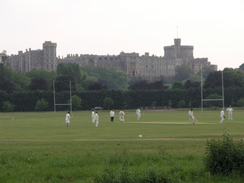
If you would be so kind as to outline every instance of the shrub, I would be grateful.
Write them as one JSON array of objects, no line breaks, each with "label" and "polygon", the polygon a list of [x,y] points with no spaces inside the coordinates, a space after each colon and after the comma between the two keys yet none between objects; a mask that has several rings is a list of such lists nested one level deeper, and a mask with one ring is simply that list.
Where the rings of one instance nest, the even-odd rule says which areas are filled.
[{"label": "shrub", "polygon": [[6,112],[10,112],[14,110],[15,106],[11,103],[8,101],[4,101],[3,104],[3,111]]},{"label": "shrub", "polygon": [[206,170],[210,172],[212,174],[220,174],[226,176],[230,174],[235,172],[240,173],[244,173],[244,144],[243,140],[237,141],[235,141],[229,137],[229,135],[225,132],[223,136],[222,140],[216,140],[214,139],[207,141],[206,154],[206,156],[204,160]]},{"label": "shrub", "polygon": [[47,109],[48,105],[48,102],[44,99],[40,99],[42,100],[38,100],[36,104],[35,109],[37,111],[45,111],[43,110]]},{"label": "shrub", "polygon": [[178,108],[181,108],[185,106],[185,101],[184,100],[180,100],[177,105]]}]

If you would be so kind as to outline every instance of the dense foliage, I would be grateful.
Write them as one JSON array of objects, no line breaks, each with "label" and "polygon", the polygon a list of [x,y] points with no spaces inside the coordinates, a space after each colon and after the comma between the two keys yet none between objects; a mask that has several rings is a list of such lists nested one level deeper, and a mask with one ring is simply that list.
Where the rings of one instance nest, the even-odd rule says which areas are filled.
[{"label": "dense foliage", "polygon": [[[90,109],[96,106],[103,106],[103,100],[107,97],[112,98],[113,104],[108,106],[115,109],[122,108],[155,107],[159,106],[164,107],[197,107],[201,106],[201,82],[204,82],[203,99],[213,99],[222,98],[222,74],[223,72],[224,100],[225,106],[244,106],[242,99],[244,96],[243,92],[244,84],[244,71],[225,68],[224,72],[218,71],[212,71],[207,67],[203,67],[200,73],[195,74],[191,72],[187,66],[183,65],[176,68],[175,83],[165,86],[163,76],[160,81],[149,81],[138,78],[131,78],[131,83],[127,74],[121,71],[99,67],[80,66],[73,63],[63,63],[58,65],[57,72],[34,69],[29,72],[24,73],[20,72],[13,72],[7,65],[7,57],[6,52],[0,53],[2,60],[0,64],[0,111],[3,111],[3,102],[8,101],[14,106],[14,111],[33,111],[38,100],[45,99],[48,103],[46,110],[53,110],[53,105],[54,95],[51,91],[55,90],[58,103],[66,104],[70,96],[70,80],[71,82],[71,92],[82,99],[82,104],[76,109]],[[221,106],[221,102],[205,102],[204,106]],[[62,106],[58,109],[62,110],[66,108]]]},{"label": "dense foliage", "polygon": [[237,141],[232,140],[227,133],[225,133],[222,140],[216,140],[214,139],[207,141],[205,164],[206,169],[212,174],[220,174],[226,176],[234,172],[237,173],[244,173],[244,144],[243,140]]},{"label": "dense foliage", "polygon": [[96,78],[95,81],[107,86],[108,89],[121,90],[121,89],[123,90],[127,89],[129,80],[127,74],[121,71],[117,71],[114,69],[113,68],[109,69],[101,67],[96,67],[82,66],[80,68],[83,73],[90,77]]},{"label": "dense foliage", "polygon": [[133,84],[132,85],[128,87],[128,89],[135,90],[157,90],[169,88],[165,86],[164,85],[162,82],[162,81],[149,82],[145,80],[141,80],[143,81],[138,81]]},{"label": "dense foliage", "polygon": [[[72,91],[72,96],[75,95],[81,99],[82,99],[81,107],[76,108],[78,109],[89,110],[95,106],[99,106],[104,107],[104,99],[107,97],[113,99],[113,103],[108,108],[121,109],[121,108],[128,109],[142,107],[165,107],[170,106],[174,108],[181,107],[179,108],[192,107],[197,107],[201,106],[201,88],[191,88],[187,90],[185,89],[176,89],[172,90],[168,89],[156,90],[125,90],[127,91],[119,90],[105,90],[93,91],[89,90],[81,92]],[[0,92],[0,103],[7,101],[11,103],[15,106],[14,111],[34,111],[37,101],[43,98],[48,102],[48,106],[46,110],[54,110],[53,102],[54,104],[54,95],[52,91],[42,91],[38,90],[36,91],[31,91],[19,92],[7,93],[3,91]],[[238,87],[234,88],[225,88],[225,106],[230,106],[243,105],[240,99],[244,98],[243,89],[244,88]],[[67,104],[67,102],[70,98],[70,91],[55,92],[55,99],[57,104]],[[213,98],[213,93],[215,93],[218,97],[222,95],[222,91],[220,87],[215,89],[203,89],[203,98]],[[211,106],[222,107],[222,101],[215,101],[210,104],[206,101],[203,106]],[[57,110],[66,110],[68,106],[59,106]],[[0,105],[0,110],[3,111],[2,105]]]}]

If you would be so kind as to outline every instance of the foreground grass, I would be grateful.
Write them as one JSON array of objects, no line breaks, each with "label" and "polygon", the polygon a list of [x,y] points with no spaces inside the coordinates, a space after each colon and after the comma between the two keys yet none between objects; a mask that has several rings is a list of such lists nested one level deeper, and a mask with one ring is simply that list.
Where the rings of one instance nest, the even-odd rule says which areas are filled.
[{"label": "foreground grass", "polygon": [[[226,129],[233,138],[243,138],[243,131],[242,110],[235,110],[234,117],[234,121],[226,121],[222,126],[218,122],[219,111],[195,111],[195,115],[200,123],[193,125],[188,124],[187,110],[160,111],[142,111],[142,117],[139,124],[136,120],[135,111],[126,111],[126,123],[120,123],[116,117],[114,123],[109,122],[109,111],[105,111],[99,112],[100,118],[100,124],[98,128],[95,128],[90,119],[90,111],[72,112],[72,120],[70,128],[66,129],[64,121],[65,112],[25,113],[1,113],[0,122],[0,182],[243,182],[243,178],[238,175],[232,175],[228,177],[214,176],[204,170],[203,160],[205,151],[206,139],[215,138],[220,138]],[[144,136],[141,138],[137,137],[140,133]]]}]

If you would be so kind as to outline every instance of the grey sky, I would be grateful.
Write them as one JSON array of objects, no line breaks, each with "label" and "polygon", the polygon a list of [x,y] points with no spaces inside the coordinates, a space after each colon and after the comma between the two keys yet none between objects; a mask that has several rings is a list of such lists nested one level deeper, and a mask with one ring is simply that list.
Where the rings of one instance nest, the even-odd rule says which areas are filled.
[{"label": "grey sky", "polygon": [[173,41],[175,37],[181,38],[182,45],[190,45],[194,46],[194,57],[197,58],[207,57],[212,64],[216,64],[220,70],[226,67],[237,68],[244,62],[244,1],[242,0],[167,0],[87,0],[1,0],[0,13],[0,51],[6,50],[8,55],[17,54],[19,50],[25,51],[25,49],[42,49],[42,43],[45,41],[51,41],[57,43],[57,56],[64,56],[71,54],[79,54],[118,55],[121,51],[128,52],[135,52],[141,55],[147,52],[162,57],[164,53],[163,46],[173,45]]}]

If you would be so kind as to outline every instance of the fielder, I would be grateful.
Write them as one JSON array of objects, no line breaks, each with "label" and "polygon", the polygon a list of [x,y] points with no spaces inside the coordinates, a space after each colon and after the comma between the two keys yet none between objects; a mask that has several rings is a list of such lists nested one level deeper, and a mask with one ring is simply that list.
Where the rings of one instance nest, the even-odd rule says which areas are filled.
[{"label": "fielder", "polygon": [[95,114],[95,127],[98,127],[99,123],[99,116],[97,111]]},{"label": "fielder", "polygon": [[122,109],[119,113],[119,119],[121,123],[125,121],[124,120],[125,113]]},{"label": "fielder", "polygon": [[224,120],[225,116],[224,113],[224,109],[222,109],[221,113],[220,111],[220,116],[221,120],[220,123],[222,124]]},{"label": "fielder", "polygon": [[68,128],[70,123],[70,118],[71,118],[70,116],[70,112],[67,112],[65,119],[66,125],[67,129]]},{"label": "fielder", "polygon": [[140,120],[141,115],[141,111],[139,107],[136,111],[137,119],[138,120]]},{"label": "fielder", "polygon": [[91,114],[92,122],[93,123],[95,123],[95,113],[93,109]]},{"label": "fielder", "polygon": [[233,120],[232,115],[233,110],[231,106],[228,106],[230,107],[225,110],[228,112],[228,120]]}]

